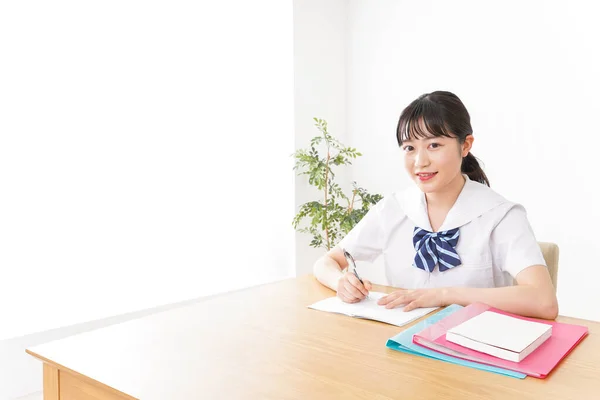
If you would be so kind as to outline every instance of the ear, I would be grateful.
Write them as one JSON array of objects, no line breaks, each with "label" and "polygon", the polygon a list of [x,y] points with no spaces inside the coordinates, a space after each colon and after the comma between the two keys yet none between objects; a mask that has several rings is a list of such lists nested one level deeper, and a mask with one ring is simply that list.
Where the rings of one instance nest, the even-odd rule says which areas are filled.
[{"label": "ear", "polygon": [[474,139],[473,135],[469,134],[471,135],[467,135],[461,149],[461,154],[463,158],[467,156],[470,151],[471,151],[474,140]]}]

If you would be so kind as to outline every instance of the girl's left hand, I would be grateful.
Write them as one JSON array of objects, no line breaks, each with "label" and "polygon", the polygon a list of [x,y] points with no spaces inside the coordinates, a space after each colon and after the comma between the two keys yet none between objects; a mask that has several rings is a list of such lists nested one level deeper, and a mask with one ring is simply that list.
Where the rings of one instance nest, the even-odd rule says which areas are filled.
[{"label": "girl's left hand", "polygon": [[397,290],[386,296],[378,300],[378,305],[385,305],[386,308],[393,308],[405,304],[404,311],[410,311],[417,308],[428,307],[437,307],[446,306],[447,288],[428,288],[426,289],[419,289],[413,290],[403,289]]}]

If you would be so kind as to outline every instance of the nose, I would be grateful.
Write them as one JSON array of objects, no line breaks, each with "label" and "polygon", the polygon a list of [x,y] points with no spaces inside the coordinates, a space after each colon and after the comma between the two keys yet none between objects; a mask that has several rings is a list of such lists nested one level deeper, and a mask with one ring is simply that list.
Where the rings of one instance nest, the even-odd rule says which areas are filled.
[{"label": "nose", "polygon": [[430,163],[430,161],[426,150],[417,150],[417,155],[416,153],[414,164],[416,169],[427,167]]}]

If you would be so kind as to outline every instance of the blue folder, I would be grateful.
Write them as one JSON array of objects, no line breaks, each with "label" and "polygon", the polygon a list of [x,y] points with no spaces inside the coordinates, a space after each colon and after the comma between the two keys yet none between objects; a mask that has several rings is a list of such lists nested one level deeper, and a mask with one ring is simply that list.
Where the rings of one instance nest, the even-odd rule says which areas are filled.
[{"label": "blue folder", "polygon": [[440,353],[418,345],[413,343],[413,335],[436,323],[447,316],[463,307],[461,305],[453,304],[438,312],[426,319],[409,328],[389,339],[386,344],[388,348],[406,353],[441,360],[447,362],[492,372],[516,378],[522,379],[527,376],[521,373],[496,367],[465,360]]}]

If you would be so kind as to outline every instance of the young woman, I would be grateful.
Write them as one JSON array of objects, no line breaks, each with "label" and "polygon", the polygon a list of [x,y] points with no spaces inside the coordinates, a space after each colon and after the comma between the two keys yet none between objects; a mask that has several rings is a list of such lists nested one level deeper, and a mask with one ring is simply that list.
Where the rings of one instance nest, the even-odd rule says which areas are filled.
[{"label": "young woman", "polygon": [[348,251],[356,261],[373,261],[383,254],[388,285],[401,288],[379,300],[381,307],[391,308],[404,305],[406,311],[416,308],[480,302],[520,315],[549,319],[557,318],[558,307],[555,291],[541,252],[526,216],[523,206],[509,201],[489,188],[489,182],[475,157],[470,152],[474,140],[469,114],[459,97],[449,92],[437,91],[421,96],[404,109],[399,119],[396,136],[404,155],[405,170],[416,184],[407,190],[387,196],[374,206],[340,243],[315,263],[314,274],[321,283],[336,291],[339,298],[348,303],[358,302],[367,296],[372,284],[365,279],[363,284],[352,272],[344,272],[348,264],[343,250]]}]

